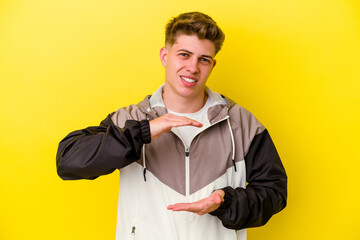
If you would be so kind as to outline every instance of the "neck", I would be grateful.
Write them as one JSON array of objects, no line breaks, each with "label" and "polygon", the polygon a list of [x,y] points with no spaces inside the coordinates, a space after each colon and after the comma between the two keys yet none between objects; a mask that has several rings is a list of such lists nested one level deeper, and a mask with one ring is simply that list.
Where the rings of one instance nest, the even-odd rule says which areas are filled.
[{"label": "neck", "polygon": [[202,109],[205,104],[207,100],[207,95],[205,91],[204,91],[196,97],[192,98],[177,96],[171,97],[168,93],[167,95],[165,89],[162,96],[164,103],[166,107],[167,108],[175,112],[182,113],[194,113]]}]

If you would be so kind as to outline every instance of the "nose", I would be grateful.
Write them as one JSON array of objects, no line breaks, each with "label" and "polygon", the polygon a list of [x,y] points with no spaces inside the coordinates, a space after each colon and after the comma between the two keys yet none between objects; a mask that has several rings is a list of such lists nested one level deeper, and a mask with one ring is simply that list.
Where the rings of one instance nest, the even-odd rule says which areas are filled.
[{"label": "nose", "polygon": [[194,74],[199,72],[198,61],[196,58],[191,58],[189,59],[188,59],[186,67],[186,70],[191,73]]}]

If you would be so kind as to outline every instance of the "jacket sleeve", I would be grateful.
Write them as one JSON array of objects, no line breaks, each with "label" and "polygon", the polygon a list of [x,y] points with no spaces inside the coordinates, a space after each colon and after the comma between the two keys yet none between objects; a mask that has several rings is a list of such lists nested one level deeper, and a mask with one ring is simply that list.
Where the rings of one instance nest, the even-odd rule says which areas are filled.
[{"label": "jacket sleeve", "polygon": [[66,136],[60,143],[58,148],[56,160],[57,170],[58,175],[64,180],[87,179],[94,179],[101,175],[109,174],[115,170],[124,167],[140,158],[142,144],[151,142],[149,122],[145,120],[140,121],[128,120],[122,129],[116,126],[111,119],[111,114],[105,120],[101,122],[100,126],[91,127],[81,130],[75,131]]},{"label": "jacket sleeve", "polygon": [[250,145],[249,150],[245,157],[247,185],[246,189],[240,187],[235,189],[231,187],[226,187],[222,189],[225,193],[225,198],[223,204],[216,210],[210,214],[218,217],[226,228],[235,229],[239,230],[245,228],[261,226],[265,224],[270,219],[272,215],[280,211],[286,206],[287,192],[287,177],[284,168],[274,145],[266,128],[264,131],[256,135]]}]

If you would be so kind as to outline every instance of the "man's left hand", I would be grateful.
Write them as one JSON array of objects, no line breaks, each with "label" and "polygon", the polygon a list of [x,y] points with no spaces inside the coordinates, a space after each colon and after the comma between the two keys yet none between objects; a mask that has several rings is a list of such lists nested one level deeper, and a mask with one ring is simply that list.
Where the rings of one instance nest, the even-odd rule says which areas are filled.
[{"label": "man's left hand", "polygon": [[195,202],[189,203],[179,203],[171,205],[170,204],[167,208],[168,210],[179,211],[186,211],[195,213],[199,215],[203,215],[210,212],[214,211],[219,208],[222,203],[223,203],[224,199],[225,192],[222,190],[215,190],[209,197]]}]

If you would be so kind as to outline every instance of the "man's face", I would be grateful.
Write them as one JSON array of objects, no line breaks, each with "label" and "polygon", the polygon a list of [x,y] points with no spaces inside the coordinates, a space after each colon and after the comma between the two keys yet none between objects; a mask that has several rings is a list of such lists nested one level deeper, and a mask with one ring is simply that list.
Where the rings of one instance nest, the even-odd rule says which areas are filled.
[{"label": "man's face", "polygon": [[216,62],[214,59],[215,55],[215,45],[210,40],[204,39],[200,39],[195,35],[186,35],[182,34],[177,37],[176,41],[172,46],[168,45],[160,50],[160,54],[162,65],[166,68],[165,73],[165,87],[166,95],[170,97],[175,97],[179,96],[191,99],[196,99],[196,97],[202,96],[204,92],[206,82]]}]

